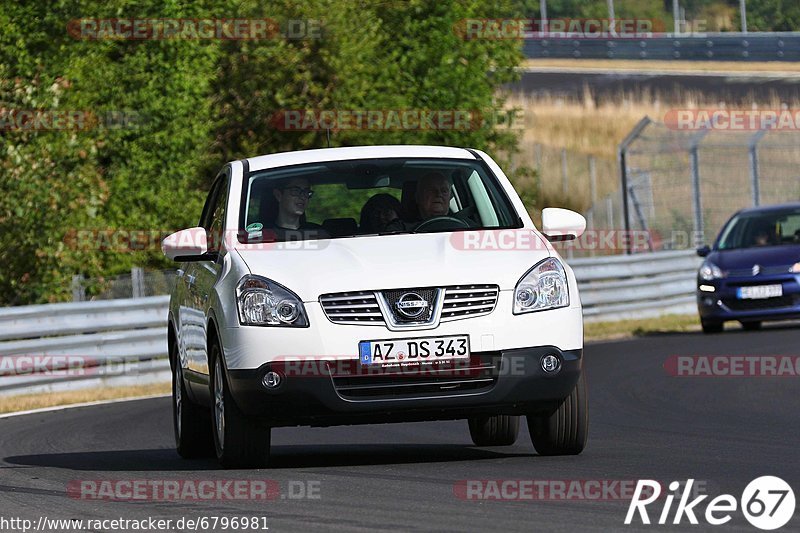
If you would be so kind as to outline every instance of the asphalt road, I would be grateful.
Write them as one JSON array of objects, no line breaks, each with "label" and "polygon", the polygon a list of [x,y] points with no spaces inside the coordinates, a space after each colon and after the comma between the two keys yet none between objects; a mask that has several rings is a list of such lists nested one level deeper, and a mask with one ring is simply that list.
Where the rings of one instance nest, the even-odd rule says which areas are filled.
[{"label": "asphalt road", "polygon": [[[517,444],[507,448],[475,448],[470,441],[465,421],[330,428],[290,428],[273,430],[274,468],[260,471],[223,471],[211,460],[184,461],[173,451],[169,398],[154,399],[0,419],[0,518],[63,518],[100,519],[157,517],[174,519],[219,516],[260,516],[271,531],[340,530],[562,531],[651,530],[689,529],[685,518],[682,526],[622,526],[629,499],[591,500],[574,495],[568,500],[532,501],[481,501],[461,499],[453,486],[460,480],[633,481],[645,477],[667,482],[692,478],[702,481],[708,494],[730,493],[738,498],[749,481],[763,475],[779,475],[798,491],[800,484],[800,377],[722,378],[673,378],[663,367],[672,355],[800,355],[800,328],[773,325],[760,332],[729,331],[722,335],[676,334],[588,345],[586,351],[591,416],[589,445],[581,456],[557,458],[536,456],[524,426]],[[181,501],[127,501],[81,500],[67,494],[77,480],[272,480],[282,495],[269,500]],[[725,526],[696,525],[692,531],[756,531],[738,511]],[[800,530],[800,518],[796,515],[783,530]],[[315,498],[296,499],[302,489],[311,491]],[[661,510],[661,503],[650,514],[655,521]]]},{"label": "asphalt road", "polygon": [[753,101],[765,101],[796,102],[800,97],[800,77],[783,78],[778,76],[748,76],[735,73],[727,75],[665,73],[644,71],[632,72],[617,71],[601,72],[573,72],[523,71],[520,81],[507,86],[513,92],[528,95],[546,95],[583,100],[587,88],[596,103],[616,102],[621,94],[657,99],[664,104],[688,101],[702,95],[702,99],[708,102],[714,101],[748,105]]}]

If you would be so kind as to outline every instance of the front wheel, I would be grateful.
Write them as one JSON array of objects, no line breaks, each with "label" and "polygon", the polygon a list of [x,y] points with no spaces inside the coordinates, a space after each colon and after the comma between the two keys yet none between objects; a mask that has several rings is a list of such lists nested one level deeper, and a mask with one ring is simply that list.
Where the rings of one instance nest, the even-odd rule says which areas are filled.
[{"label": "front wheel", "polygon": [[571,394],[562,403],[555,412],[549,415],[528,415],[527,420],[530,436],[536,451],[541,455],[576,455],[581,453],[586,445],[588,434],[588,410],[586,384],[583,372]]},{"label": "front wheel", "polygon": [[210,352],[212,363],[211,387],[213,432],[217,458],[224,468],[263,468],[268,465],[271,440],[271,431],[269,427],[246,416],[239,408],[233,400],[225,373],[221,352],[218,346],[212,345]]},{"label": "front wheel", "polygon": [[507,415],[495,415],[493,416],[475,417],[468,419],[468,423],[471,437],[473,442],[476,446],[505,446],[512,445],[516,442],[519,431],[519,416]]},{"label": "front wheel", "polygon": [[185,459],[213,457],[214,450],[208,410],[192,402],[188,396],[182,374],[182,369],[176,355],[173,372],[172,388],[173,424],[177,453]]},{"label": "front wheel", "polygon": [[713,321],[701,320],[701,325],[703,333],[706,334],[721,333],[723,330],[723,322]]}]

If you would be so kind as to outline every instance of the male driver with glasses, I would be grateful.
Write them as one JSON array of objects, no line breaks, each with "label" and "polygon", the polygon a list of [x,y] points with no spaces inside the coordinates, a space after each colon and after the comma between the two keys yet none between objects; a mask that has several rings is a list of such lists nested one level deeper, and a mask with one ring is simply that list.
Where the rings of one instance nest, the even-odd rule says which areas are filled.
[{"label": "male driver with glasses", "polygon": [[302,240],[328,238],[331,236],[320,225],[308,222],[305,218],[305,213],[309,200],[313,196],[313,192],[307,179],[299,177],[284,181],[272,190],[274,196],[277,203],[277,211],[273,220],[268,220],[265,229],[273,231],[278,241],[295,240]]}]

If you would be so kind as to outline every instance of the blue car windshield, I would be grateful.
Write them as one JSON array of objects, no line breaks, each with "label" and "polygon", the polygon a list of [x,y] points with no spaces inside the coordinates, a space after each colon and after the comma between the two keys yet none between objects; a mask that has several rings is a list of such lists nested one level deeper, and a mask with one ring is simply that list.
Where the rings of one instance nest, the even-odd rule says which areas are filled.
[{"label": "blue car windshield", "polygon": [[720,238],[718,246],[719,250],[730,249],[785,245],[800,245],[800,208],[782,210],[773,210],[758,212],[747,212],[737,215],[726,225]]}]

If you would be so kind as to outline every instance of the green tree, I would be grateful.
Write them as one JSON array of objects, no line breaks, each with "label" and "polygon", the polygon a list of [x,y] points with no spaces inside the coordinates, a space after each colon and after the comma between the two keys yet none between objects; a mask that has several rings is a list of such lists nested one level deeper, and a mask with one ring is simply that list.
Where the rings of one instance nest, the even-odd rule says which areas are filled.
[{"label": "green tree", "polygon": [[[516,150],[516,135],[493,124],[504,104],[497,87],[514,78],[522,43],[511,40],[464,40],[454,27],[462,19],[521,15],[512,2],[504,0],[424,0],[371,2],[347,0],[271,1],[241,0],[216,3],[204,0],[190,4],[175,1],[81,0],[23,3],[0,1],[0,120],[12,110],[84,110],[101,119],[115,113],[135,119],[123,128],[94,123],[91,128],[50,131],[0,131],[0,261],[0,303],[17,304],[69,299],[72,275],[98,276],[125,273],[134,265],[156,268],[172,267],[155,248],[138,251],[116,250],[112,240],[75,239],[87,230],[171,230],[195,224],[212,175],[225,161],[258,154],[325,146],[325,132],[285,131],[275,126],[274,116],[284,110],[428,109],[477,111],[490,119],[467,130],[394,131],[340,131],[333,134],[333,145],[396,143],[465,145],[508,155]],[[280,36],[264,40],[78,40],[66,30],[72,19],[131,18],[269,18],[280,23],[321,24],[321,34],[297,38]]]}]

